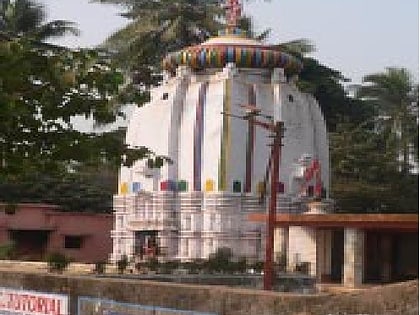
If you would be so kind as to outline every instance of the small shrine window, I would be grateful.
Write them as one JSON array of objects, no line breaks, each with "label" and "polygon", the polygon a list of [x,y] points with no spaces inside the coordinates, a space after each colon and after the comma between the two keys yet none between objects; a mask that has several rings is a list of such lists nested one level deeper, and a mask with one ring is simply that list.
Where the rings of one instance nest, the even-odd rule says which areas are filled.
[{"label": "small shrine window", "polygon": [[240,193],[242,190],[241,183],[242,182],[237,180],[233,182],[233,192],[238,193]]},{"label": "small shrine window", "polygon": [[162,100],[168,100],[169,98],[169,93],[165,93],[167,92],[163,93],[162,98]]}]

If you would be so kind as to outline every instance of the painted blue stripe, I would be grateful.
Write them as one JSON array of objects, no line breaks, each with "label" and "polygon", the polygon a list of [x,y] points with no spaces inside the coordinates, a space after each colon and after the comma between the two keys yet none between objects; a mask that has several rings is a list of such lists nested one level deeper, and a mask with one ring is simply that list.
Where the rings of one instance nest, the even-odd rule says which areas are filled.
[{"label": "painted blue stripe", "polygon": [[228,47],[227,50],[227,62],[230,63],[235,62],[235,51],[233,47]]},{"label": "painted blue stripe", "polygon": [[203,68],[206,64],[206,51],[203,49],[200,53],[199,60],[201,68],[202,66]]},{"label": "painted blue stripe", "polygon": [[260,66],[262,61],[262,54],[261,49],[257,48],[255,54],[256,54],[255,58],[256,56],[256,64],[254,65],[259,66]]}]

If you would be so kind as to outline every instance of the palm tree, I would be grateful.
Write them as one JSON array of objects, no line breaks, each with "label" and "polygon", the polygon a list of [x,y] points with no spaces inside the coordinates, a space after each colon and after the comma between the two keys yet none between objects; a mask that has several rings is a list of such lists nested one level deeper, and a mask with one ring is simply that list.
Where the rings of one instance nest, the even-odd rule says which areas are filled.
[{"label": "palm tree", "polygon": [[390,148],[393,147],[396,159],[401,161],[401,173],[408,175],[412,167],[412,163],[413,157],[418,163],[418,85],[415,85],[410,74],[405,68],[387,68],[385,72],[373,74],[366,76],[363,81],[365,85],[361,86],[358,91],[358,97],[366,99],[372,102],[376,109],[377,115],[381,120],[382,123],[377,127],[388,133],[388,144]]},{"label": "palm tree", "polygon": [[167,53],[190,45],[197,44],[216,32],[220,25],[216,18],[220,13],[219,0],[161,0],[157,1],[143,0],[101,0],[101,2],[123,4],[127,9],[127,13],[122,14],[132,21],[129,25],[112,35],[103,45],[106,48],[117,51],[117,57],[126,68],[133,69],[137,74],[150,72],[150,67],[158,67],[163,56]]},{"label": "palm tree", "polygon": [[46,16],[44,7],[30,0],[0,0],[0,32],[7,35],[23,37],[40,42],[53,37],[60,37],[69,33],[76,35],[80,33],[71,21],[57,20],[46,23],[44,23]]}]

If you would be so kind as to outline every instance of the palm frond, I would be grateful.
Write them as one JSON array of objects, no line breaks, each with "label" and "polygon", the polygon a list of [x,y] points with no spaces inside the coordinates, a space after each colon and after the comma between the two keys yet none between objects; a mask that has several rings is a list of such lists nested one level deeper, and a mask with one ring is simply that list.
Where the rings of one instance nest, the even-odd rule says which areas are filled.
[{"label": "palm frond", "polygon": [[302,56],[316,51],[316,47],[310,40],[306,39],[296,39],[298,40],[294,40],[287,42],[281,43],[276,45],[272,45],[271,47],[285,52],[296,56]]},{"label": "palm frond", "polygon": [[30,36],[38,40],[45,40],[50,38],[59,37],[70,34],[77,36],[80,35],[80,30],[75,26],[76,24],[72,22],[63,20],[54,20],[54,21],[43,24],[38,27],[28,34]]}]

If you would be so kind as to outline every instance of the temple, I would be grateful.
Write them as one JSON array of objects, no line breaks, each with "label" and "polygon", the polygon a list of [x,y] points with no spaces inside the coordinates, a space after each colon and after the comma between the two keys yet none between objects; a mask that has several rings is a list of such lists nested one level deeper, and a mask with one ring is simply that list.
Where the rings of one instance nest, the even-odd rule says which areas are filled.
[{"label": "temple", "polygon": [[248,221],[248,213],[265,213],[268,198],[264,195],[267,184],[267,170],[270,166],[270,133],[254,124],[247,117],[251,108],[268,121],[282,121],[285,127],[281,157],[280,180],[278,187],[278,212],[300,212],[306,210],[306,201],[312,197],[327,197],[329,192],[329,166],[328,145],[325,122],[318,104],[312,96],[299,91],[293,82],[303,64],[293,57],[247,36],[245,32],[236,27],[242,9],[238,1],[228,1],[227,28],[218,35],[201,44],[168,55],[163,61],[167,76],[162,85],[152,90],[150,103],[136,109],[130,120],[126,136],[126,143],[131,146],[146,146],[159,155],[169,157],[172,162],[160,168],[149,168],[147,161],[136,162],[132,167],[121,167],[119,179],[119,194],[114,197],[115,225],[113,232],[113,261],[124,255],[143,258],[149,255],[159,255],[168,259],[190,260],[207,257],[221,247],[231,247],[235,256],[258,260],[264,259],[265,224]]}]

